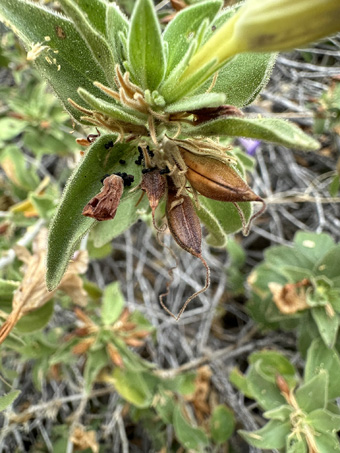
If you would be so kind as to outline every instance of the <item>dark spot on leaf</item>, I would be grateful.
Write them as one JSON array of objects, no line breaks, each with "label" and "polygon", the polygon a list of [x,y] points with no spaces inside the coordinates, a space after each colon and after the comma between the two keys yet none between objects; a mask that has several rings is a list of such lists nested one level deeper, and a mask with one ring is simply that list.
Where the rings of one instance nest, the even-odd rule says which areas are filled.
[{"label": "dark spot on leaf", "polygon": [[61,27],[58,25],[56,25],[55,29],[57,37],[60,39],[64,39],[66,38],[66,34],[62,27]]}]

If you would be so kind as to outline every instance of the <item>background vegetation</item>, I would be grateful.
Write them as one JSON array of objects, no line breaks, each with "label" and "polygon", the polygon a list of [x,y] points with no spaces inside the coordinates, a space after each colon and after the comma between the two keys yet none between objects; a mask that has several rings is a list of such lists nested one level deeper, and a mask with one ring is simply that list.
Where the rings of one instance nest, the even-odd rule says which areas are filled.
[{"label": "background vegetation", "polygon": [[[245,109],[249,114],[288,118],[321,142],[321,150],[308,153],[255,141],[234,140],[249,168],[254,165],[250,186],[269,204],[266,213],[256,221],[248,237],[231,236],[224,250],[204,246],[204,255],[211,268],[211,289],[192,302],[178,324],[158,305],[158,295],[165,288],[171,256],[157,242],[145,204],[138,207],[134,226],[121,235],[121,231],[108,232],[113,241],[106,244],[105,231],[88,234],[59,288],[49,294],[45,288],[46,231],[66,182],[84,153],[75,140],[96,131],[76,128],[49,89],[40,78],[14,34],[1,25],[0,72],[0,221],[0,316],[4,322],[15,307],[13,295],[21,283],[25,288],[25,312],[1,347],[0,452],[113,452],[186,451],[239,452],[268,450],[337,452],[339,448],[340,413],[335,399],[340,397],[339,317],[340,313],[339,179],[340,119],[340,39],[335,37],[315,46],[279,56],[270,82],[255,103]],[[166,234],[164,242],[175,250],[179,263],[167,304],[177,313],[185,297],[201,288],[205,273],[202,263],[183,251]],[[133,1],[120,1],[120,5],[130,14]],[[159,13],[161,19],[173,12],[167,4]]]}]

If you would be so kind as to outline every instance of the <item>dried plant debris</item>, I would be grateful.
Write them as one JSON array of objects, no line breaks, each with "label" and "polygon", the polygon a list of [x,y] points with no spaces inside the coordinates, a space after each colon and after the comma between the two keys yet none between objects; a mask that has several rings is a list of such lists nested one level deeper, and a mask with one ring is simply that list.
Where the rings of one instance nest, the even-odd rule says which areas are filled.
[{"label": "dried plant debris", "polygon": [[69,266],[59,286],[54,291],[49,292],[46,286],[45,280],[46,266],[46,252],[47,230],[43,229],[34,241],[32,255],[25,247],[19,246],[15,246],[16,257],[24,263],[23,270],[23,279],[20,284],[19,288],[15,291],[12,303],[12,311],[8,316],[5,322],[0,329],[0,344],[4,341],[18,321],[27,314],[41,307],[52,299],[57,289],[66,293],[78,305],[85,306],[87,302],[87,294],[83,288],[83,282],[79,275],[86,272],[88,265],[88,256],[86,251],[80,251],[76,253]]}]

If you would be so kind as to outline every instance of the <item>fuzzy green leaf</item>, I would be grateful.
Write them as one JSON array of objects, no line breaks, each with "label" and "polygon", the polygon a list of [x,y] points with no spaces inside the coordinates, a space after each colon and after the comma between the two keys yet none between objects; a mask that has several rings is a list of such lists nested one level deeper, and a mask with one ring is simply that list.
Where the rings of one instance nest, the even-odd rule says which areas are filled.
[{"label": "fuzzy green leaf", "polygon": [[131,25],[129,33],[128,44],[129,64],[133,71],[133,74],[140,85],[143,89],[156,90],[164,77],[165,69],[165,59],[159,23],[151,0],[138,0],[134,8],[131,20]]},{"label": "fuzzy green leaf", "polygon": [[281,394],[276,384],[269,379],[264,377],[260,372],[259,367],[257,363],[251,366],[247,374],[248,386],[251,393],[254,399],[256,399],[263,409],[268,410],[274,409],[280,406],[285,404],[285,400]]},{"label": "fuzzy green leaf", "polygon": [[208,444],[208,439],[206,435],[202,429],[192,426],[183,415],[180,405],[176,405],[174,409],[173,420],[173,424],[176,436],[178,440],[185,448],[189,450],[193,450],[198,452],[202,450],[204,446]]},{"label": "fuzzy green leaf", "polygon": [[97,110],[106,114],[112,119],[136,125],[144,125],[146,121],[133,114],[133,111],[128,112],[126,108],[124,108],[117,104],[113,101],[109,102],[102,100],[83,89],[79,87],[78,92],[79,96],[90,106]]},{"label": "fuzzy green leaf", "polygon": [[305,383],[296,390],[295,395],[298,404],[301,409],[305,412],[311,412],[317,409],[325,408],[328,400],[328,389],[329,379],[328,372],[323,369],[320,373],[312,378],[312,379]]},{"label": "fuzzy green leaf", "polygon": [[106,34],[105,20],[106,16],[106,9],[108,5],[104,0],[75,0],[75,2],[79,7],[82,12],[86,14],[86,18],[91,25],[102,35],[105,36]]},{"label": "fuzzy green leaf", "polygon": [[13,295],[14,291],[18,289],[20,282],[9,280],[5,280],[0,278],[0,298],[2,307],[1,307],[3,310],[3,304],[6,302],[11,302],[13,298]]},{"label": "fuzzy green leaf", "polygon": [[255,431],[251,432],[247,432],[242,430],[238,431],[242,438],[246,440],[249,444],[255,447],[263,449],[277,449],[284,448],[286,442],[286,438],[289,434],[291,429],[291,425],[289,421],[284,423],[280,421],[275,420],[270,420],[262,429]]},{"label": "fuzzy green leaf", "polygon": [[103,296],[103,301],[102,305],[101,314],[102,321],[105,326],[108,326],[114,323],[119,317],[121,313],[124,306],[125,302],[122,292],[121,293],[119,282],[114,282],[106,286]]},{"label": "fuzzy green leaf", "polygon": [[128,32],[129,24],[128,20],[115,3],[107,3],[106,20],[106,29],[108,40],[110,44],[114,58],[115,64],[119,64],[122,70],[124,60],[126,60],[126,56],[124,52],[124,48],[122,44],[121,34],[126,36]]},{"label": "fuzzy green leaf", "polygon": [[182,132],[192,136],[226,136],[254,138],[279,144],[296,149],[307,150],[316,150],[320,147],[319,143],[307,135],[299,128],[295,125],[285,120],[272,118],[265,118],[253,119],[229,117],[230,118],[221,118],[193,127],[185,129]]},{"label": "fuzzy green leaf", "polygon": [[21,392],[20,390],[15,390],[5,395],[0,397],[0,412],[4,410],[14,402]]},{"label": "fuzzy green leaf", "polygon": [[[71,107],[67,100],[70,96],[77,103],[81,102],[76,90],[81,86],[89,91],[94,91],[93,82],[97,81],[106,84],[106,78],[102,70],[97,64],[92,53],[81,36],[76,30],[72,22],[65,17],[35,3],[18,0],[0,0],[0,19],[16,33],[23,42],[27,50],[31,50],[32,44],[41,43],[49,46],[50,50],[46,49],[36,58],[35,63],[42,76],[48,81],[66,109],[76,120],[80,120],[80,112]],[[49,42],[44,42],[46,35],[50,38]]]},{"label": "fuzzy green leaf", "polygon": [[307,232],[303,231],[300,231],[295,234],[294,241],[295,249],[300,253],[307,257],[314,266],[316,262],[320,261],[324,255],[334,247],[335,243],[333,238],[329,235],[325,233],[319,233],[321,234]]},{"label": "fuzzy green leaf", "polygon": [[306,383],[309,381],[323,369],[327,371],[329,375],[329,379],[328,398],[331,400],[340,396],[340,390],[338,382],[340,374],[340,358],[338,353],[333,349],[328,348],[321,339],[314,340],[309,349],[307,355],[307,359],[305,367],[305,373],[304,378]]},{"label": "fuzzy green leaf", "polygon": [[313,307],[311,311],[314,320],[318,328],[320,335],[325,343],[329,347],[333,347],[336,339],[339,326],[339,315],[335,313],[332,317],[327,313],[325,307]]},{"label": "fuzzy green leaf", "polygon": [[88,394],[91,390],[92,386],[99,373],[104,367],[108,365],[109,359],[106,351],[103,347],[99,349],[90,350],[87,354],[87,358],[84,371],[85,389]]},{"label": "fuzzy green leaf", "polygon": [[324,433],[330,433],[331,431],[335,432],[340,431],[340,415],[335,414],[331,412],[326,409],[317,409],[307,415],[306,420],[316,431]]},{"label": "fuzzy green leaf", "polygon": [[282,422],[284,422],[290,419],[290,416],[293,410],[293,409],[290,405],[286,404],[266,412],[262,415],[266,418],[269,419],[278,420]]},{"label": "fuzzy green leaf", "polygon": [[[242,222],[236,207],[231,203],[212,200],[204,197],[200,197],[200,201],[202,205],[202,208],[197,210],[197,212],[202,221],[206,226],[212,236],[214,237],[216,232],[220,237],[220,232],[216,229],[215,225],[205,214],[203,210],[205,208],[212,215],[214,220],[217,221],[219,226],[224,234],[226,235],[234,233],[242,229]],[[242,211],[247,222],[251,216],[252,210],[251,202],[246,202],[237,203]],[[210,244],[213,245],[214,241]]]},{"label": "fuzzy green leaf", "polygon": [[217,107],[221,105],[225,102],[225,95],[221,93],[205,93],[205,94],[193,96],[186,98],[180,100],[172,104],[166,106],[165,111],[169,113],[172,113],[186,111],[190,111],[208,107]]},{"label": "fuzzy green leaf", "polygon": [[168,45],[167,76],[179,64],[189,48],[191,41],[196,38],[196,35],[204,19],[208,18],[211,22],[223,4],[220,0],[214,0],[210,1],[204,1],[186,8],[179,12],[172,21],[170,21],[163,34],[163,39]]},{"label": "fuzzy green leaf", "polygon": [[215,408],[211,416],[210,421],[210,427],[211,437],[214,442],[218,444],[221,444],[225,442],[230,438],[233,433],[235,426],[235,419],[233,414],[226,406],[222,405],[215,406]]},{"label": "fuzzy green leaf", "polygon": [[21,333],[31,333],[41,329],[45,327],[51,318],[53,314],[54,310],[54,301],[49,301],[41,307],[24,316],[22,319],[20,319],[16,325],[16,329]]},{"label": "fuzzy green leaf", "polygon": [[[100,191],[102,186],[101,179],[107,174],[115,172],[127,172],[135,177],[134,184],[138,185],[140,178],[140,170],[134,163],[135,158],[134,151],[131,145],[119,143],[115,144],[113,148],[106,149],[105,146],[116,140],[117,136],[109,133],[98,138],[90,148],[68,182],[64,190],[60,204],[51,224],[48,246],[47,271],[47,285],[50,290],[54,289],[60,281],[67,267],[70,258],[80,240],[91,227],[96,223],[94,219],[82,216],[82,211],[85,205]],[[122,200],[132,195],[127,187],[122,196]],[[122,158],[127,162],[124,166],[119,163]]]},{"label": "fuzzy green leaf", "polygon": [[323,275],[330,279],[334,279],[339,277],[339,272],[338,267],[340,260],[340,244],[338,244],[331,249],[330,249],[326,255],[317,263],[316,267],[319,275]]},{"label": "fuzzy green leaf", "polygon": [[[74,0],[60,0],[61,6],[68,16],[72,19],[77,30],[87,44],[92,53],[94,58],[105,74],[107,79],[111,86],[115,86],[114,75],[114,57],[104,37],[93,26],[80,7],[78,7]],[[104,17],[103,15],[103,24],[105,24]]]},{"label": "fuzzy green leaf", "polygon": [[327,433],[323,433],[314,437],[315,443],[317,450],[318,453],[339,453],[340,447],[339,438],[336,433],[333,433],[329,432]]},{"label": "fuzzy green leaf", "polygon": [[145,408],[150,406],[154,395],[150,391],[145,380],[141,372],[133,371],[123,370],[117,367],[114,370],[112,378],[115,387],[118,393],[128,402],[139,408]]},{"label": "fuzzy green leaf", "polygon": [[307,453],[308,449],[307,448],[306,440],[299,435],[291,435],[294,433],[291,433],[288,438],[287,436],[286,449],[286,453]]}]

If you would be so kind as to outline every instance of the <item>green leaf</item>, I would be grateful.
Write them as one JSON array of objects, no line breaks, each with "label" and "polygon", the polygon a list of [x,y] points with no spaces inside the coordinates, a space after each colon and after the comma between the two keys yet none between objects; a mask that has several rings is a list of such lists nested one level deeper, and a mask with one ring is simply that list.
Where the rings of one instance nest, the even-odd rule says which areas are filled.
[{"label": "green leaf", "polygon": [[206,435],[202,429],[192,426],[183,415],[181,407],[177,404],[174,409],[173,418],[173,424],[175,432],[177,439],[185,448],[189,450],[193,450],[197,452],[202,451],[204,446],[208,444],[208,439]]},{"label": "green leaf", "polygon": [[[284,271],[287,267],[291,267],[300,268],[303,270],[312,269],[315,263],[310,258],[305,256],[305,254],[298,252],[295,248],[287,246],[275,246],[266,249],[264,253],[265,253],[265,258],[266,264],[273,268],[277,270],[277,272],[283,275],[286,275]],[[290,281],[295,282],[300,281],[294,278]]]},{"label": "green leaf", "polygon": [[328,188],[330,196],[332,197],[336,197],[339,191],[340,187],[340,177],[339,175],[335,175],[333,179]]},{"label": "green leaf", "polygon": [[[82,211],[84,207],[102,188],[101,180],[106,174],[116,172],[127,172],[135,176],[135,184],[138,185],[140,178],[140,169],[134,164],[135,158],[134,151],[131,144],[118,143],[108,149],[104,147],[116,140],[117,136],[109,133],[98,138],[89,149],[78,167],[73,174],[65,187],[59,207],[51,223],[48,246],[47,269],[47,285],[50,290],[54,289],[60,281],[67,267],[70,258],[80,240],[89,229],[96,223],[94,219],[82,216]],[[122,200],[132,195],[127,187],[122,196]],[[122,158],[127,162],[124,166],[118,163]]]},{"label": "green leaf", "polygon": [[90,106],[96,110],[104,113],[115,120],[121,121],[137,125],[144,125],[147,120],[139,118],[130,108],[130,112],[127,112],[127,109],[123,108],[119,104],[115,104],[114,101],[108,102],[102,100],[83,89],[79,87],[78,92],[79,96]]},{"label": "green leaf", "polygon": [[165,107],[165,111],[169,113],[173,113],[185,111],[190,111],[208,107],[217,107],[225,103],[225,95],[221,93],[204,93],[204,94],[187,97]]},{"label": "green leaf", "polygon": [[212,440],[217,444],[221,444],[227,441],[232,435],[234,431],[235,425],[235,419],[233,413],[224,405],[219,405],[215,407],[215,408],[211,416],[210,421],[210,431]]},{"label": "green leaf", "polygon": [[168,45],[167,72],[167,76],[179,64],[189,48],[191,41],[196,38],[197,33],[204,19],[208,18],[211,22],[223,4],[220,0],[214,0],[212,1],[204,1],[186,8],[179,12],[171,22],[168,25],[164,31],[163,35],[163,39]]},{"label": "green leaf", "polygon": [[265,449],[284,448],[286,442],[286,438],[289,434],[291,429],[291,425],[289,421],[284,423],[276,420],[270,420],[264,427],[259,430],[251,432],[240,430],[238,432],[241,436],[244,439],[251,445],[258,448]]},{"label": "green leaf", "polygon": [[231,371],[229,375],[229,379],[230,383],[236,387],[243,395],[249,398],[254,399],[254,396],[250,390],[249,387],[247,378],[243,375],[239,369],[235,367]]},{"label": "green leaf", "polygon": [[333,431],[334,433],[340,431],[340,415],[337,415],[331,412],[326,409],[317,409],[309,413],[306,417],[306,422],[312,426],[316,431],[324,433],[329,433]]},{"label": "green leaf", "polygon": [[13,403],[20,394],[22,392],[19,390],[15,390],[5,395],[0,397],[0,412],[4,410]]},{"label": "green leaf", "polygon": [[285,404],[285,400],[278,388],[276,384],[262,374],[259,368],[259,364],[258,362],[251,366],[247,374],[248,387],[254,399],[256,399],[263,409],[268,410],[274,409]]},{"label": "green leaf", "polygon": [[113,382],[116,389],[119,394],[127,401],[137,407],[142,408],[150,407],[153,399],[153,395],[150,391],[144,379],[142,373],[137,371],[133,371],[123,370],[117,367],[113,371]]},{"label": "green leaf", "polygon": [[14,145],[8,145],[2,153],[0,158],[0,162],[2,167],[5,171],[6,175],[11,181],[14,184],[21,189],[25,191],[33,190],[38,186],[39,182],[39,178],[35,171],[29,171],[27,167],[27,163],[24,155],[18,147]]},{"label": "green leaf", "polygon": [[106,350],[103,348],[99,349],[89,350],[87,354],[87,358],[84,371],[85,389],[86,393],[89,394],[94,383],[99,373],[102,369],[108,365],[109,361]]},{"label": "green leaf", "polygon": [[14,291],[19,287],[20,283],[20,282],[17,281],[7,280],[0,278],[0,293],[1,309],[3,309],[3,304],[6,302],[12,302],[13,296]]},{"label": "green leaf", "polygon": [[293,433],[288,437],[287,438],[286,449],[286,453],[307,453],[308,449],[307,450],[307,445],[305,439],[300,436],[302,435],[292,435]]},{"label": "green leaf", "polygon": [[115,3],[107,3],[106,19],[106,23],[107,35],[114,58],[115,63],[120,65],[121,69],[123,69],[123,63],[126,58],[124,53],[124,49],[122,43],[121,34],[127,35],[129,24],[128,20]]},{"label": "green leaf", "polygon": [[319,275],[323,275],[331,279],[339,277],[338,264],[340,261],[340,244],[338,244],[328,251],[328,253],[315,265]]},{"label": "green leaf", "polygon": [[327,314],[325,307],[313,307],[311,311],[314,320],[318,328],[320,334],[326,345],[330,347],[334,346],[335,341],[336,339],[339,326],[339,314],[335,313],[331,316]]},{"label": "green leaf", "polygon": [[335,244],[334,239],[329,235],[325,233],[319,233],[321,234],[307,232],[303,231],[296,232],[294,239],[294,248],[305,256],[315,265],[315,263],[321,260],[323,256],[333,248]]},{"label": "green leaf", "polygon": [[129,33],[128,43],[129,63],[138,82],[143,89],[156,90],[164,77],[165,69],[165,60],[159,23],[151,0],[138,0],[134,8],[131,20],[131,25]]},{"label": "green leaf", "polygon": [[311,412],[317,409],[325,408],[328,400],[328,389],[329,379],[328,372],[323,369],[320,373],[298,388],[295,392],[295,396],[298,404],[301,409],[305,412]]},{"label": "green leaf", "polygon": [[79,7],[82,12],[86,14],[86,18],[96,30],[104,36],[106,35],[106,29],[105,25],[106,11],[107,5],[105,1],[101,0],[75,0],[75,2]]},{"label": "green leaf", "polygon": [[[70,106],[67,100],[70,96],[77,103],[82,102],[77,93],[77,87],[81,86],[90,92],[94,90],[93,82],[97,81],[106,84],[106,78],[102,70],[97,64],[92,53],[81,36],[76,30],[72,22],[65,17],[35,3],[22,0],[2,0],[0,4],[0,20],[4,21],[22,40],[27,50],[31,50],[32,44],[41,43],[49,46],[50,50],[45,49],[35,61],[39,71],[50,84],[66,109],[78,122],[83,114]],[[47,42],[42,42],[47,35],[51,39]],[[44,58],[48,57],[52,65]],[[56,61],[53,63],[54,57]]]},{"label": "green leaf", "polygon": [[[7,141],[11,140],[23,132],[23,131],[27,126],[27,122],[20,119],[6,117],[0,119],[0,141]],[[0,12],[1,10],[1,5],[0,7]]]},{"label": "green leaf", "polygon": [[277,408],[264,412],[263,416],[268,419],[272,419],[281,421],[282,422],[289,420],[293,409],[290,405],[286,404]]},{"label": "green leaf", "polygon": [[340,449],[340,446],[339,439],[336,433],[323,433],[315,436],[314,439],[317,450],[318,453],[339,453]]},{"label": "green leaf", "polygon": [[166,392],[160,391],[156,398],[155,397],[154,406],[156,411],[164,423],[171,425],[173,418],[173,413],[176,406],[176,402],[172,393],[170,392]]},{"label": "green leaf", "polygon": [[293,388],[297,383],[295,367],[290,363],[288,359],[281,354],[275,351],[259,351],[251,354],[248,360],[250,364],[256,364],[257,370],[260,371],[262,376],[266,378],[271,382],[275,384],[276,382],[276,378],[278,374],[284,377],[288,384],[290,388]]},{"label": "green leaf", "polygon": [[[103,35],[96,30],[91,23],[88,16],[86,17],[80,6],[79,8],[74,0],[60,0],[61,6],[68,16],[72,19],[77,30],[84,40],[91,51],[93,56],[96,61],[98,66],[102,68],[103,72],[106,74],[106,78],[112,87],[115,85],[114,76],[114,57]],[[103,24],[105,24],[103,11],[99,10],[102,16]]]},{"label": "green leaf", "polygon": [[[242,229],[242,223],[237,208],[231,203],[212,200],[204,197],[200,197],[201,208],[197,210],[198,215],[213,237],[216,233],[220,238],[220,230],[226,235],[234,233]],[[251,203],[247,202],[239,202],[238,205],[243,212],[247,222],[251,216],[252,210]],[[211,215],[214,222],[211,221],[204,211],[207,210]],[[214,226],[216,221],[218,222],[219,230]],[[214,246],[214,242],[210,241]]]},{"label": "green leaf", "polygon": [[277,143],[291,148],[305,150],[316,150],[320,147],[319,143],[307,135],[298,127],[292,123],[281,119],[269,118],[250,119],[242,118],[229,117],[227,118],[219,118],[197,126],[185,129],[184,127],[181,133],[186,133],[191,136],[222,136],[245,137],[254,138],[266,141]]},{"label": "green leaf", "polygon": [[53,314],[54,310],[54,302],[51,300],[43,305],[43,306],[35,310],[21,318],[16,325],[16,329],[22,334],[31,333],[40,330],[46,326],[50,320]]},{"label": "green leaf", "polygon": [[136,205],[140,197],[140,192],[135,192],[131,198],[120,203],[114,219],[103,222],[98,222],[91,231],[91,237],[93,240],[94,247],[101,247],[120,235],[137,221],[139,217],[139,212],[143,209],[148,209],[148,201],[146,196],[139,204],[137,208]]},{"label": "green leaf", "polygon": [[305,382],[309,381],[323,369],[327,371],[329,375],[329,379],[328,398],[331,400],[340,396],[339,380],[340,372],[340,358],[338,353],[333,349],[328,348],[321,339],[315,339],[308,350],[304,376]]},{"label": "green leaf", "polygon": [[104,326],[108,326],[114,323],[119,317],[121,313],[124,306],[125,302],[122,292],[121,293],[119,282],[114,282],[108,285],[107,285],[104,291],[103,298],[101,313],[101,318]]}]

